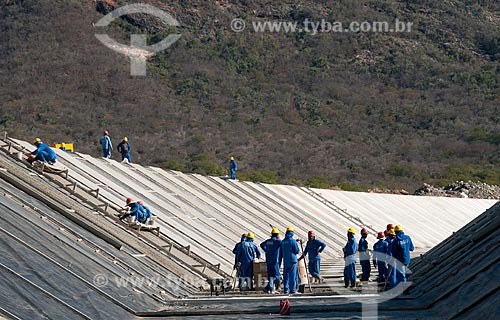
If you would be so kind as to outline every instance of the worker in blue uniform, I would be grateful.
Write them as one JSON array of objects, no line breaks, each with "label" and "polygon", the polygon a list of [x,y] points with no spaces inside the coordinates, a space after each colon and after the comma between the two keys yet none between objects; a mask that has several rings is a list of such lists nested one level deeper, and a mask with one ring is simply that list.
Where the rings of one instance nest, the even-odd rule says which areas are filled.
[{"label": "worker in blue uniform", "polygon": [[111,140],[109,136],[109,133],[106,129],[98,142],[101,144],[103,155],[104,158],[110,158],[111,156],[112,144]]},{"label": "worker in blue uniform", "polygon": [[368,235],[368,232],[366,228],[362,228],[361,233],[361,237],[359,241],[358,247],[360,263],[362,271],[362,274],[361,281],[368,281],[370,276],[371,270],[371,262],[369,250],[369,245],[366,239]]},{"label": "worker in blue uniform", "polygon": [[263,250],[265,252],[268,277],[268,283],[265,289],[267,293],[273,293],[279,289],[280,282],[281,278],[280,272],[280,268],[283,258],[281,250],[281,241],[279,238],[280,231],[276,228],[272,228],[271,233],[271,238],[261,243],[260,246]]},{"label": "worker in blue uniform", "polygon": [[261,259],[261,253],[257,246],[255,245],[254,240],[254,235],[251,231],[247,233],[246,241],[241,244],[238,249],[238,260],[241,264],[240,269],[240,279],[242,279],[240,291],[250,290],[254,289],[253,288],[253,263],[255,259]]},{"label": "worker in blue uniform", "polygon": [[392,253],[396,261],[397,268],[395,268],[396,274],[396,285],[402,282],[406,282],[406,270],[410,262],[410,251],[414,251],[414,246],[410,237],[403,232],[401,225],[397,225],[394,229],[396,235],[392,247]]},{"label": "worker in blue uniform", "polygon": [[300,261],[302,259],[307,255],[309,260],[308,263],[308,268],[309,272],[316,282],[322,282],[322,279],[320,275],[320,262],[321,260],[320,253],[323,252],[327,245],[323,241],[316,239],[313,229],[308,232],[308,240],[304,251],[298,260]]},{"label": "worker in blue uniform", "polygon": [[247,234],[245,233],[241,235],[241,237],[240,242],[236,243],[236,244],[232,252],[235,256],[235,260],[234,264],[233,269],[236,270],[236,275],[239,279],[239,283],[238,287],[241,289],[243,282],[241,278],[239,278],[241,275],[240,276],[241,264],[239,260],[239,248],[241,247],[242,243],[246,241]]},{"label": "worker in blue uniform", "polygon": [[230,159],[229,167],[230,175],[231,179],[234,180],[236,179],[236,171],[238,171],[238,167],[236,162],[233,156],[231,156]]},{"label": "worker in blue uniform", "polygon": [[133,216],[137,222],[146,224],[148,218],[145,212],[145,210],[139,203],[132,200],[132,198],[127,198],[126,203],[127,207],[130,207],[129,211],[125,214],[120,216],[120,220],[122,220],[130,216]]},{"label": "worker in blue uniform", "polygon": [[122,141],[117,147],[117,149],[121,154],[121,158],[123,162],[126,158],[129,164],[130,162],[131,164],[131,155],[130,157],[131,146],[129,142],[127,137],[124,137]]},{"label": "worker in blue uniform", "polygon": [[373,255],[372,257],[373,265],[378,271],[377,282],[385,282],[387,273],[387,253],[388,243],[384,239],[385,237],[384,232],[380,232],[376,235],[378,240],[373,246]]},{"label": "worker in blue uniform", "polygon": [[41,161],[42,162],[50,164],[54,164],[57,160],[57,156],[55,152],[47,145],[42,142],[40,138],[35,138],[34,141],[34,145],[38,148],[32,152],[27,154],[28,156],[28,160],[31,164],[32,163],[37,160]]},{"label": "worker in blue uniform", "polygon": [[387,248],[388,264],[388,269],[386,277],[386,281],[391,289],[395,287],[397,283],[396,282],[396,269],[397,265],[394,257],[393,256],[393,246],[395,239],[396,234],[394,228],[387,230],[386,240],[388,244]]},{"label": "worker in blue uniform", "polygon": [[345,265],[344,270],[344,283],[346,288],[348,287],[350,282],[350,287],[353,288],[356,286],[356,263],[357,259],[356,255],[357,249],[357,243],[355,237],[356,232],[354,228],[349,228],[347,232],[347,237],[348,241],[343,249]]},{"label": "worker in blue uniform", "polygon": [[294,235],[294,228],[289,226],[286,231],[285,238],[281,243],[281,251],[282,251],[284,267],[283,272],[283,278],[284,294],[293,294],[297,292],[298,286],[298,281],[297,256],[300,252],[299,246],[297,242],[293,237]]}]

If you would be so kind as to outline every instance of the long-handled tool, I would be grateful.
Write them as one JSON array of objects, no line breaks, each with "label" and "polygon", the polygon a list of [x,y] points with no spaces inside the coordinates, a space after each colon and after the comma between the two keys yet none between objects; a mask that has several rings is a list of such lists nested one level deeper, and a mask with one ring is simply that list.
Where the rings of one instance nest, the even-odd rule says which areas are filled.
[{"label": "long-handled tool", "polygon": [[389,280],[394,268],[394,264],[389,264],[389,271],[386,278],[384,285],[384,289],[383,289],[385,292],[387,284]]},{"label": "long-handled tool", "polygon": [[[306,275],[309,289],[310,292],[312,292],[312,289],[308,273],[308,268],[307,263],[305,259],[305,257],[303,258],[306,271]],[[302,253],[304,253],[303,245],[303,241],[301,239],[300,241],[301,249]]]}]

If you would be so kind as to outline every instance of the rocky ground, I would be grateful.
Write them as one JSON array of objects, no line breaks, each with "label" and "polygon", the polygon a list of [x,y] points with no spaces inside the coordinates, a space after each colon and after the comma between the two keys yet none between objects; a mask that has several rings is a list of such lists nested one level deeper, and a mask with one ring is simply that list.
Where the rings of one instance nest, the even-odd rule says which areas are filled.
[{"label": "rocky ground", "polygon": [[468,181],[469,182],[458,181],[443,187],[437,187],[424,183],[424,185],[415,191],[413,195],[426,196],[432,196],[455,197],[465,198],[486,199],[496,199],[500,200],[500,186],[496,185],[489,185],[485,183]]}]

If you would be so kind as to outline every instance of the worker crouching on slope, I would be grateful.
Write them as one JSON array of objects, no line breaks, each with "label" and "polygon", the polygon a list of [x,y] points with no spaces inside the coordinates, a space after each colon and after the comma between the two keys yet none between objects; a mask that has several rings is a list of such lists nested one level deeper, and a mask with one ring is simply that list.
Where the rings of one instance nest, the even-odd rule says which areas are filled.
[{"label": "worker crouching on slope", "polygon": [[357,247],[357,243],[355,237],[356,232],[354,228],[349,228],[347,232],[347,237],[348,241],[343,249],[345,265],[344,272],[344,280],[345,288],[349,287],[349,282],[352,289],[356,286],[356,263],[357,259],[356,257]]},{"label": "worker crouching on slope", "polygon": [[241,263],[240,272],[240,291],[253,290],[253,263],[255,259],[261,259],[261,253],[260,251],[253,241],[254,241],[254,235],[252,232],[248,232],[247,234],[246,241],[242,242],[238,249],[237,260]]},{"label": "worker crouching on slope", "polygon": [[309,272],[316,282],[322,282],[322,278],[320,276],[320,262],[321,260],[320,253],[323,252],[326,247],[326,243],[320,240],[316,239],[313,229],[308,232],[308,240],[304,251],[299,259],[299,261],[305,257],[305,255],[308,255],[309,262],[308,267]]},{"label": "worker crouching on slope", "polygon": [[378,275],[376,281],[379,282],[385,282],[387,273],[387,268],[386,264],[387,260],[387,253],[388,243],[384,239],[385,237],[384,232],[380,232],[376,235],[378,240],[373,246],[373,256],[372,258],[373,262],[373,266],[378,269]]},{"label": "worker crouching on slope", "polygon": [[134,221],[145,224],[149,223],[148,222],[148,218],[152,218],[148,216],[146,210],[137,202],[133,201],[132,198],[127,198],[126,203],[127,208],[128,207],[129,211],[118,218],[121,220],[123,220],[129,217],[134,217]]},{"label": "worker crouching on slope", "polygon": [[292,294],[296,293],[298,286],[298,282],[297,255],[300,251],[297,241],[293,239],[294,233],[294,229],[289,226],[286,231],[285,238],[281,243],[281,249],[283,257],[284,268],[283,273],[283,277],[284,293],[287,294],[291,293]]},{"label": "worker crouching on slope", "polygon": [[265,252],[268,277],[268,284],[265,289],[267,293],[274,293],[279,289],[281,277],[280,274],[280,269],[281,263],[283,258],[281,250],[281,241],[279,238],[280,231],[276,228],[272,228],[271,233],[271,238],[261,243],[260,246],[263,250]]},{"label": "worker crouching on slope", "polygon": [[402,227],[398,224],[394,229],[396,235],[392,245],[392,254],[396,261],[395,260],[396,265],[395,269],[396,275],[396,285],[402,282],[406,282],[406,270],[410,262],[410,251],[414,251],[414,247],[411,238],[404,233]]},{"label": "worker crouching on slope", "polygon": [[362,274],[361,281],[368,281],[370,276],[371,270],[371,260],[369,251],[369,247],[368,243],[366,239],[368,235],[368,232],[366,228],[362,228],[361,233],[361,237],[359,241],[358,247],[361,269],[362,267]]},{"label": "worker crouching on slope", "polygon": [[46,163],[50,164],[54,164],[57,160],[57,156],[55,152],[47,145],[42,142],[40,138],[35,138],[34,140],[34,144],[37,148],[37,149],[30,153],[25,154],[28,156],[27,162],[32,163],[37,160]]}]

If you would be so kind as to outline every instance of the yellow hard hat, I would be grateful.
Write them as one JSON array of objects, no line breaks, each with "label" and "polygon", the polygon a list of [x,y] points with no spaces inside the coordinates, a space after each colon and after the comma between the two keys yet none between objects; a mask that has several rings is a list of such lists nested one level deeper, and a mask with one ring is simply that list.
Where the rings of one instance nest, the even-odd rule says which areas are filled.
[{"label": "yellow hard hat", "polygon": [[231,155],[230,160],[234,160],[234,157],[232,156]]},{"label": "yellow hard hat", "polygon": [[394,229],[390,229],[387,233],[389,235],[395,236],[396,234],[395,235],[395,230]]},{"label": "yellow hard hat", "polygon": [[123,141],[127,142],[129,140],[127,139],[129,138],[125,137],[124,136]]},{"label": "yellow hard hat", "polygon": [[41,139],[37,137],[37,138],[34,139],[34,144],[41,142]]},{"label": "yellow hard hat", "polygon": [[271,234],[280,234],[280,232],[277,228],[273,228],[271,231]]},{"label": "yellow hard hat", "polygon": [[252,232],[248,232],[247,234],[247,238],[250,239],[254,239],[254,234]]},{"label": "yellow hard hat", "polygon": [[294,228],[290,226],[288,226],[286,230],[286,232],[294,232]]},{"label": "yellow hard hat", "polygon": [[348,229],[348,232],[354,234],[356,234],[356,230],[355,229],[351,227],[351,228]]},{"label": "yellow hard hat", "polygon": [[396,227],[394,229],[395,232],[399,232],[403,231],[403,227],[402,229],[401,225],[396,225]]}]

